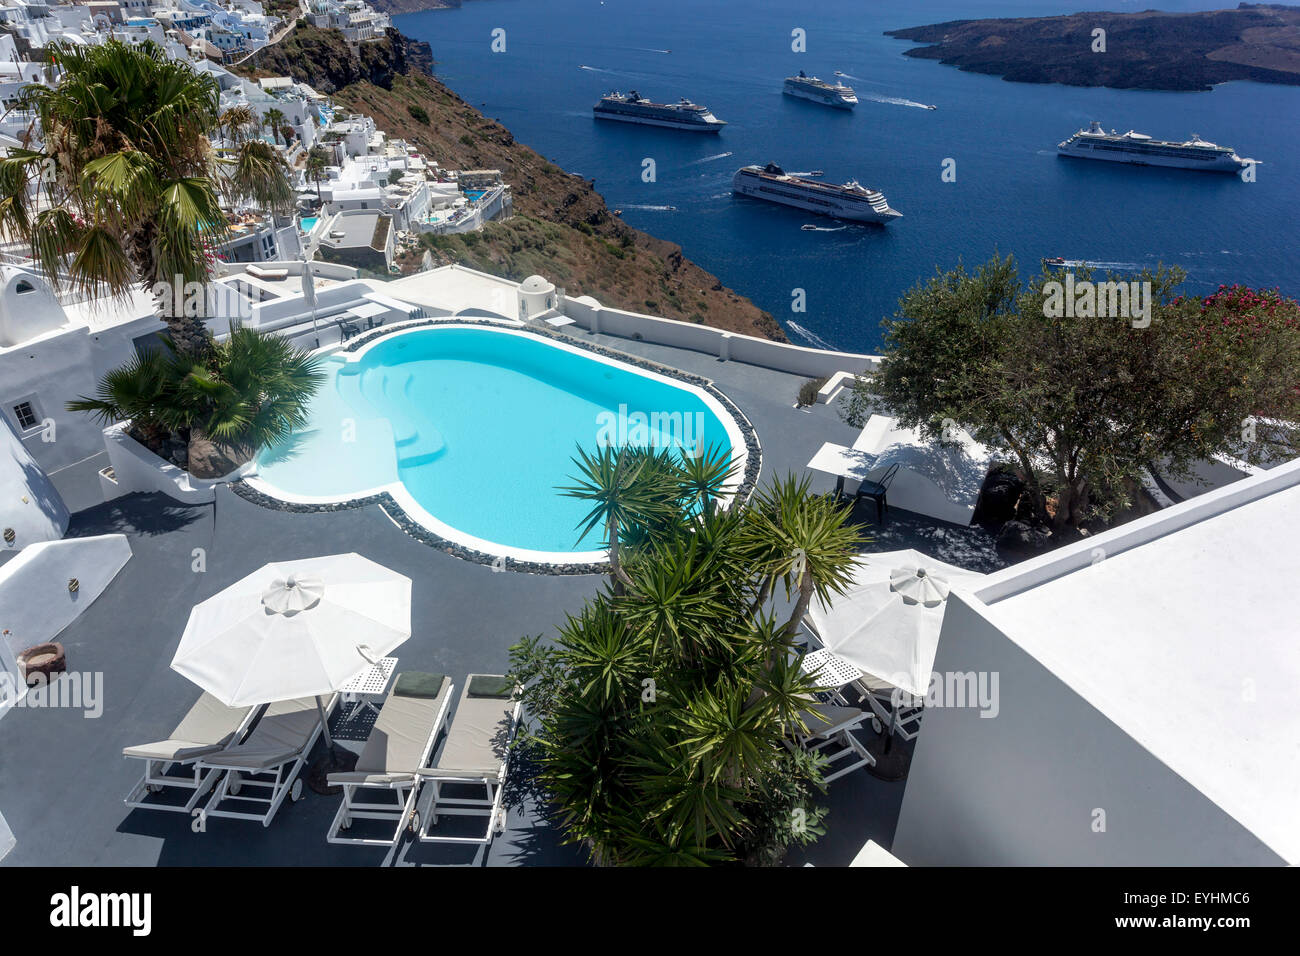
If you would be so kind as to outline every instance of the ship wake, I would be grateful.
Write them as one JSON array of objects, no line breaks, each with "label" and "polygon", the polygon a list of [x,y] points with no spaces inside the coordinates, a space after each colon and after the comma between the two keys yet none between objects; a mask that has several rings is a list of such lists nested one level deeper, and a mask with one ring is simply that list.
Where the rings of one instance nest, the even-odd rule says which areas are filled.
[{"label": "ship wake", "polygon": [[904,98],[866,92],[864,93],[858,93],[859,99],[864,99],[883,104],[900,106],[927,110],[931,109],[930,105]]},{"label": "ship wake", "polygon": [[787,321],[787,325],[789,330],[816,347],[832,351],[836,350],[834,345],[815,333],[807,329],[793,321]]}]

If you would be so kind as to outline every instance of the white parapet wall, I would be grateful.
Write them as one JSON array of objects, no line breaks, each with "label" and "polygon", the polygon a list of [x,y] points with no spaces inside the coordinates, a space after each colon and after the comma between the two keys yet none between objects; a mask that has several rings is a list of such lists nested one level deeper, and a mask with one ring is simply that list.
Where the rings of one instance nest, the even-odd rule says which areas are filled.
[{"label": "white parapet wall", "polygon": [[0,552],[18,550],[42,541],[56,540],[62,537],[68,526],[69,510],[48,477],[13,430],[7,418],[0,422],[0,534]]},{"label": "white parapet wall", "polygon": [[[61,632],[92,604],[113,580],[132,555],[130,544],[123,534],[71,539],[34,544],[0,567],[0,618],[7,633],[4,638],[8,648],[15,654],[28,647],[55,640]],[[76,579],[75,590],[69,583]]]},{"label": "white parapet wall", "polygon": [[111,464],[113,474],[111,479],[105,478],[105,497],[110,498],[132,493],[148,493],[161,492],[185,504],[203,504],[215,500],[215,486],[234,481],[255,470],[255,461],[248,462],[228,475],[215,479],[199,479],[157,456],[126,434],[127,423],[119,423],[104,430],[104,441]]},{"label": "white parapet wall", "polygon": [[564,311],[579,327],[592,332],[701,352],[727,360],[756,365],[793,374],[815,377],[831,376],[843,370],[858,374],[879,369],[880,356],[832,351],[794,345],[723,330],[709,326],[603,307],[581,299],[565,299]]}]

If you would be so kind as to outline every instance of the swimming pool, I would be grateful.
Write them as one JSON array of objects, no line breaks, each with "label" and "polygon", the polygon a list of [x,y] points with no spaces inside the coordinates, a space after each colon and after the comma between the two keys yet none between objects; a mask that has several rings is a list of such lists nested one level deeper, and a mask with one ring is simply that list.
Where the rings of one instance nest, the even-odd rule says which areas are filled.
[{"label": "swimming pool", "polygon": [[513,329],[452,324],[398,331],[365,344],[356,353],[336,353],[325,358],[327,380],[313,400],[308,425],[280,445],[264,450],[250,484],[270,496],[293,502],[338,502],[388,491],[410,518],[441,537],[483,553],[528,561],[578,563],[603,560],[598,534],[579,543],[576,531],[589,506],[557,493],[557,486],[571,484],[577,445],[592,451],[599,443],[727,448],[743,474],[746,445],[739,426],[715,396],[703,389],[572,346]]},{"label": "swimming pool", "polygon": [[464,192],[465,196],[472,202],[478,201],[482,196],[486,194],[488,190],[482,189],[465,189]]},{"label": "swimming pool", "polygon": [[318,221],[318,217],[305,217],[300,220],[300,229],[305,234],[310,233]]}]

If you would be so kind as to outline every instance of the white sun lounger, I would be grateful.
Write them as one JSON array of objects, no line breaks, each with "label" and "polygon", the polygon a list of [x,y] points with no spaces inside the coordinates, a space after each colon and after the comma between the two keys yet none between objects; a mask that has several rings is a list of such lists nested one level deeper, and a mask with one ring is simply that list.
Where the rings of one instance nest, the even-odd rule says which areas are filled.
[{"label": "white sun lounger", "polygon": [[[384,702],[353,771],[329,774],[328,784],[343,786],[343,797],[327,834],[328,842],[337,844],[396,847],[412,817],[420,782],[417,771],[427,765],[434,745],[447,720],[455,684],[446,676],[409,673],[398,675],[393,688]],[[391,821],[392,835],[383,839],[340,835],[358,819]],[[364,790],[378,791],[369,802],[360,797]],[[375,800],[384,792],[390,795],[388,799]]]},{"label": "white sun lounger", "polygon": [[[515,693],[497,696],[477,696],[479,678],[484,683],[504,681],[503,675],[475,675],[471,674],[462,692],[443,748],[433,766],[417,771],[425,784],[418,834],[420,841],[488,845],[505,827],[505,813],[502,804],[508,771],[510,748],[520,717],[522,706]],[[485,816],[488,820],[483,836],[456,836],[432,833],[441,816]],[[457,791],[482,788],[482,795],[452,796],[444,791],[448,786]]]},{"label": "white sun lounger", "polygon": [[[301,797],[302,785],[299,773],[323,728],[315,697],[309,697],[272,703],[243,743],[231,744],[218,753],[200,759],[200,766],[226,772],[203,810],[205,816],[258,820],[267,828],[286,797],[296,802]],[[263,813],[221,808],[229,801],[265,806]],[[336,706],[340,695],[335,692],[324,704],[326,720]],[[268,791],[266,796],[242,794],[244,788]]]},{"label": "white sun lounger", "polygon": [[[145,761],[145,772],[124,800],[128,807],[190,814],[215,781],[220,771],[201,768],[199,759],[219,752],[230,743],[240,741],[247,732],[257,707],[230,708],[205,691],[167,739],[124,748],[124,757]],[[192,791],[191,796],[182,804],[146,799],[151,794],[157,794],[168,788]],[[167,773],[170,768],[188,771]]]},{"label": "white sun lounger", "polygon": [[825,775],[823,779],[827,784],[861,767],[875,765],[875,759],[853,733],[869,717],[869,713],[859,708],[818,702],[811,705],[800,715],[809,731],[794,733],[794,743],[809,751],[821,752],[828,762],[828,767],[841,759],[849,758],[849,763]]}]

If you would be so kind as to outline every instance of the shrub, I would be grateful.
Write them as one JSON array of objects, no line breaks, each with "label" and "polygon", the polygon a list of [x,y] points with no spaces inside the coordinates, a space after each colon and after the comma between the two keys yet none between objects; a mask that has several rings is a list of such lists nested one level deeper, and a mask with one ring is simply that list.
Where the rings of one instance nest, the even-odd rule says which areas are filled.
[{"label": "shrub", "polygon": [[427,111],[421,106],[412,104],[407,106],[407,110],[410,116],[419,122],[425,125],[429,125],[431,121]]},{"label": "shrub", "polygon": [[816,404],[819,391],[828,381],[829,377],[808,379],[799,387],[797,402],[800,407],[808,407]]}]

